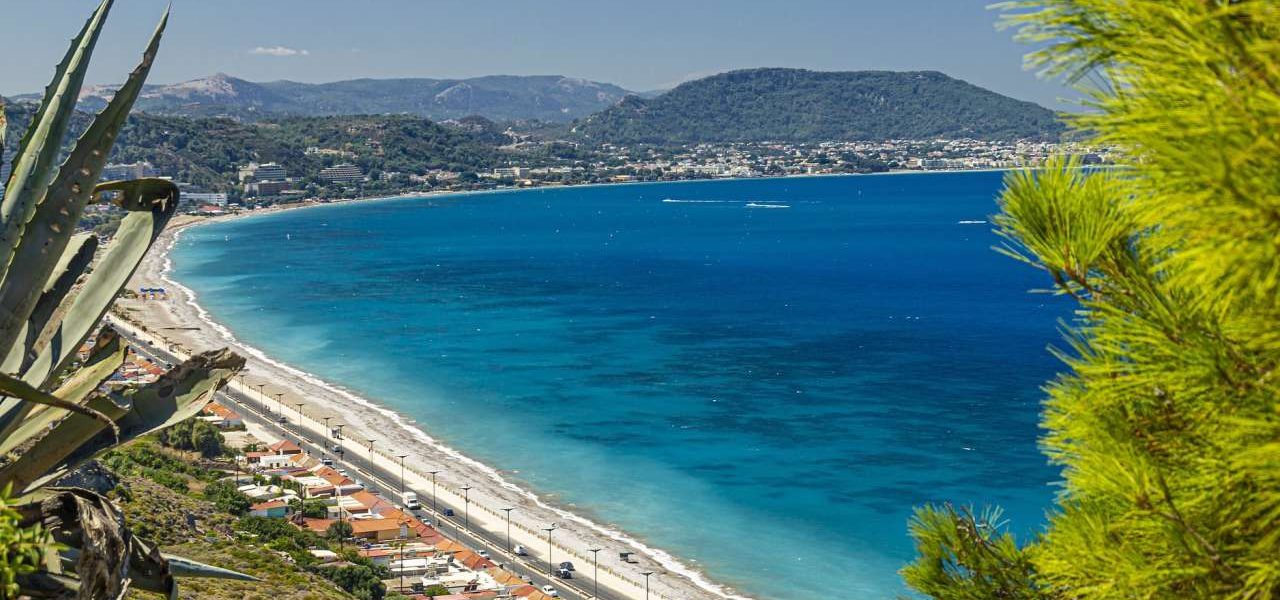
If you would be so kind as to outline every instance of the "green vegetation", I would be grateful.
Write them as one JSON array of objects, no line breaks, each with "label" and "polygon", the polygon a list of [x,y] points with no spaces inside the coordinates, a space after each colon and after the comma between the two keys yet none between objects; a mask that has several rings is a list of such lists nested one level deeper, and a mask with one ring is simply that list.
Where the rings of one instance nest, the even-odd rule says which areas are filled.
[{"label": "green vegetation", "polygon": [[936,72],[818,72],[795,69],[750,69],[722,74],[686,83],[652,100],[630,96],[616,106],[576,122],[574,131],[594,142],[662,144],[739,141],[773,141],[812,142],[850,140],[965,138],[1004,140],[1021,139],[1057,139],[1064,128],[1051,111],[1034,104],[1009,98]]},{"label": "green vegetation", "polygon": [[[102,329],[77,369],[68,369],[163,227],[176,210],[178,191],[172,181],[150,180],[97,183],[117,135],[147,77],[168,18],[162,17],[138,65],[106,106],[84,129],[68,152],[62,150],[86,70],[112,2],[103,0],[72,42],[21,139],[0,206],[0,356],[0,488],[16,497],[2,512],[0,567],[6,594],[16,585],[19,597],[116,598],[130,587],[176,595],[175,575],[244,577],[192,562],[174,563],[126,528],[118,508],[103,495],[79,488],[46,488],[89,459],[117,445],[184,420],[198,412],[225,380],[242,367],[244,360],[226,351],[199,354],[150,384],[99,391],[125,360],[128,348],[113,329]],[[102,199],[101,192],[112,192],[114,204],[125,212],[111,246],[97,257],[98,237],[75,231],[88,204]],[[30,546],[51,540],[59,542],[33,554]],[[7,131],[0,126],[0,146]]]},{"label": "green vegetation", "polygon": [[0,497],[0,598],[14,598],[20,595],[19,577],[31,575],[42,567],[44,550],[54,544],[51,533],[38,524],[34,526],[23,526],[21,513],[10,507],[7,490]]},{"label": "green vegetation", "polygon": [[238,491],[237,487],[232,481],[220,480],[206,486],[203,492],[204,498],[213,502],[217,509],[236,516],[244,515],[248,513],[252,504],[247,496]]},{"label": "green vegetation", "polygon": [[908,585],[939,599],[1280,598],[1280,384],[1274,374],[1280,361],[1280,57],[1280,6],[1273,2],[1178,0],[1116,3],[1093,0],[1034,0],[1004,5],[1023,40],[1043,46],[1030,61],[1053,75],[1091,82],[1091,111],[1073,117],[1073,126],[1103,144],[1126,149],[1130,168],[1086,174],[1072,160],[1060,160],[1041,171],[1010,174],[996,221],[1008,254],[1044,271],[1058,292],[1079,302],[1078,318],[1067,326],[1068,349],[1059,353],[1069,369],[1047,385],[1044,451],[1063,471],[1063,486],[1045,531],[1018,548],[997,519],[948,506],[920,508],[911,526],[919,557],[902,571]]},{"label": "green vegetation", "polygon": [[326,537],[331,540],[338,541],[350,538],[353,533],[353,529],[350,523],[341,520],[336,521],[329,525],[326,531]]},{"label": "green vegetation", "polygon": [[225,442],[223,436],[216,426],[197,418],[191,418],[159,432],[158,439],[161,444],[180,450],[195,451],[205,458],[217,457],[225,453]]}]

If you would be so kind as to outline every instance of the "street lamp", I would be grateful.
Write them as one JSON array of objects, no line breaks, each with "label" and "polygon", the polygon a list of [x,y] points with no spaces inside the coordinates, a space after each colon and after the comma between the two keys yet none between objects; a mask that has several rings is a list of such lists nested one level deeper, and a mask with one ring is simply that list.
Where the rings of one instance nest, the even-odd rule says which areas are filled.
[{"label": "street lamp", "polygon": [[257,387],[259,392],[260,401],[262,408],[262,413],[269,413],[269,410],[266,404],[265,388],[266,384],[264,383],[259,383],[252,387]]},{"label": "street lamp", "polygon": [[372,464],[374,457],[373,452],[373,445],[376,440],[374,439],[367,439],[368,447],[369,445],[370,464]]},{"label": "street lamp", "polygon": [[325,426],[325,438],[327,442],[330,438],[330,434],[331,430],[329,426],[329,422],[332,417],[330,416],[326,416],[321,418],[323,419]]},{"label": "street lamp", "polygon": [[439,527],[439,521],[437,499],[437,474],[443,471],[439,470],[427,472],[432,476],[432,507],[433,520],[437,527]]},{"label": "street lamp", "polygon": [[405,491],[404,486],[404,475],[405,471],[404,460],[407,455],[402,454],[397,456],[400,462],[400,481],[399,488],[401,499],[403,500]]},{"label": "street lamp", "polygon": [[300,427],[303,417],[302,408],[305,403],[299,402],[296,403],[299,420],[299,425]]},{"label": "street lamp", "polygon": [[598,554],[603,548],[593,548],[587,550],[593,554],[594,573],[593,576],[593,593],[592,600],[598,600]]},{"label": "street lamp", "polygon": [[552,547],[552,532],[556,529],[556,525],[553,522],[550,527],[542,528],[542,530],[547,532],[548,548],[548,555],[547,559],[548,569],[548,576],[553,576]]},{"label": "street lamp", "polygon": [[509,553],[511,550],[511,536],[510,532],[511,528],[511,511],[515,509],[512,507],[499,509],[506,513],[507,526],[506,533],[506,548]]},{"label": "street lamp", "polygon": [[278,405],[279,417],[284,418],[283,406],[282,399],[285,392],[278,392],[274,394],[277,399]]},{"label": "street lamp", "polygon": [[640,573],[645,576],[645,596],[646,600],[650,599],[649,598],[649,578],[653,573],[652,571]]},{"label": "street lamp", "polygon": [[469,490],[473,488],[470,486],[464,486],[461,488],[464,492],[464,528],[469,534]]}]

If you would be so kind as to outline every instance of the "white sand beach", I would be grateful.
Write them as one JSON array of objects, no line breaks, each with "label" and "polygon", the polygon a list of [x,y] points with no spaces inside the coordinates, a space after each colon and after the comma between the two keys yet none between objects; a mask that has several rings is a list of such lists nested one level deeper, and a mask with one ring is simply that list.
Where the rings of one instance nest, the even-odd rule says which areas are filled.
[{"label": "white sand beach", "polygon": [[[652,571],[650,598],[686,599],[745,598],[711,581],[688,561],[651,547],[606,523],[597,523],[559,507],[503,477],[501,473],[442,444],[402,416],[313,375],[273,360],[261,351],[238,342],[231,331],[210,319],[192,292],[169,278],[169,252],[184,229],[207,220],[187,217],[177,219],[162,235],[131,281],[128,288],[165,287],[171,291],[167,300],[120,299],[113,314],[145,326],[144,334],[183,355],[226,346],[248,358],[248,369],[230,385],[256,395],[258,384],[265,384],[268,397],[283,391],[285,406],[305,401],[303,425],[323,438],[323,417],[345,425],[346,450],[367,458],[369,451],[363,440],[374,439],[375,458],[389,470],[399,471],[399,460],[391,454],[408,454],[406,484],[419,489],[431,489],[429,470],[438,470],[439,500],[455,505],[463,504],[462,486],[469,485],[471,527],[505,532],[507,518],[500,508],[515,507],[512,513],[512,543],[527,546],[532,555],[545,557],[547,542],[543,528],[554,522],[557,528],[553,534],[555,560],[573,560],[588,578],[592,562],[589,548],[604,548],[599,554],[600,584],[634,599],[645,598],[643,571]],[[633,563],[622,563],[618,551],[634,551]],[[447,421],[431,427],[448,427]]]}]

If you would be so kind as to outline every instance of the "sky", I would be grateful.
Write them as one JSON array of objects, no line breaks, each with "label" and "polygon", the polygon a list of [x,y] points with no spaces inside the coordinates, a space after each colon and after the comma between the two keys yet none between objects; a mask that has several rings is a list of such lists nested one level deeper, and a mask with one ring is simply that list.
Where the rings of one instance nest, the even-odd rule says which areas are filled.
[{"label": "sky", "polygon": [[[995,28],[998,12],[988,9],[989,0],[214,0],[175,0],[163,47],[148,81],[167,84],[221,72],[252,81],[288,80],[318,82],[358,78],[422,77],[457,78],[497,74],[570,76],[616,84],[633,91],[648,91],[728,70],[757,67],[793,67],[820,70],[937,70],[1003,94],[1062,110],[1071,107],[1059,101],[1074,95],[1057,82],[1044,80],[1022,67],[1027,47],[1012,40],[1012,32]],[[0,24],[0,50],[8,59],[0,77],[0,94],[35,92],[47,84],[54,66],[98,0],[5,0]],[[168,0],[116,0],[86,81],[90,84],[119,83],[133,66]]]}]

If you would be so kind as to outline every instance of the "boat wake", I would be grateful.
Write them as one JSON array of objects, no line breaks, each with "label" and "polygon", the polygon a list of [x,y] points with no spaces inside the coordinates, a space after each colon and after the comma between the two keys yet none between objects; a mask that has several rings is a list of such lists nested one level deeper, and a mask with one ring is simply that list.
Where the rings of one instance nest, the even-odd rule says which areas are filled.
[{"label": "boat wake", "polygon": [[664,203],[699,204],[711,204],[728,203],[731,201],[723,200],[707,200],[685,199],[679,199],[665,198],[661,201]]},{"label": "boat wake", "polygon": [[745,208],[777,209],[781,209],[790,208],[790,205],[784,204],[761,203],[751,202],[745,204]]},{"label": "boat wake", "polygon": [[985,224],[988,222],[985,220],[961,220],[956,222],[958,224]]}]

